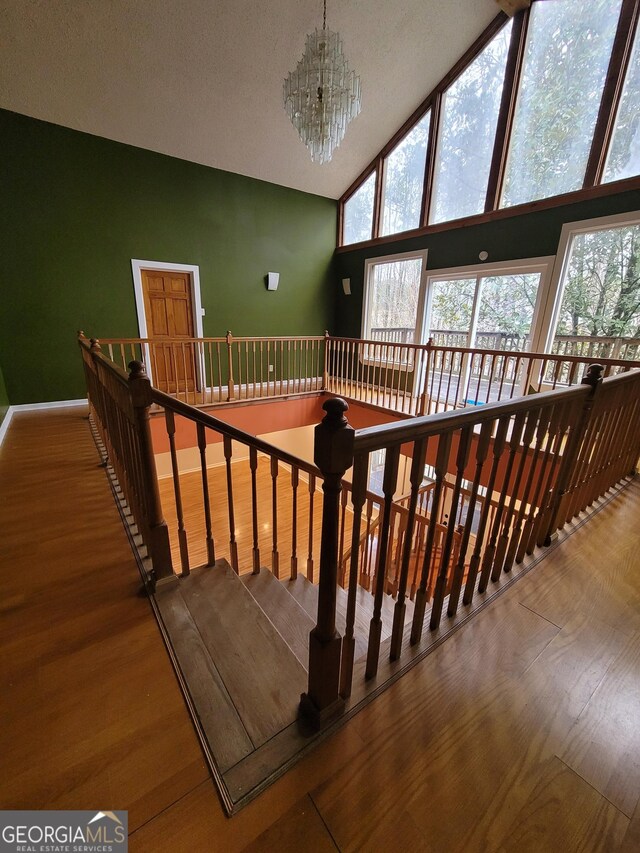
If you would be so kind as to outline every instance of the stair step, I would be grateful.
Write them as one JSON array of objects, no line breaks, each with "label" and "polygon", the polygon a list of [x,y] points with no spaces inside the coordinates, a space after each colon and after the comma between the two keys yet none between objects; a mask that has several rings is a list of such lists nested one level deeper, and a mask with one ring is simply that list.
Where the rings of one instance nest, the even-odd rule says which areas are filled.
[{"label": "stair step", "polygon": [[198,569],[180,581],[179,589],[226,688],[255,747],[260,746],[296,719],[300,694],[308,688],[306,670],[255,599],[225,560],[219,560],[214,567]]},{"label": "stair step", "polygon": [[315,621],[290,593],[285,585],[275,578],[269,569],[262,568],[259,574],[247,574],[240,578],[305,669],[308,665],[309,641],[309,634],[315,625]]},{"label": "stair step", "polygon": [[[356,596],[356,613],[354,623],[354,633],[356,645],[355,655],[356,659],[366,654],[370,623],[373,614],[374,597],[366,590],[358,585]],[[283,582],[285,587],[312,619],[315,625],[317,615],[318,587],[300,574],[297,579]],[[384,594],[381,613],[382,625],[382,642],[391,635],[395,602],[390,596]],[[336,628],[343,636],[345,631],[348,591],[339,586],[337,590],[336,613]],[[406,598],[406,605],[405,626],[413,614],[413,603]]]}]

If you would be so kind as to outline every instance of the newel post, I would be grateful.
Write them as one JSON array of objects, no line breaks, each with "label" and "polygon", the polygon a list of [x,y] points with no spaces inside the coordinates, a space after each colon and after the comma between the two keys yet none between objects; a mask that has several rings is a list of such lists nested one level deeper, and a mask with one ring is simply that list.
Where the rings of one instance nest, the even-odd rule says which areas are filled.
[{"label": "newel post", "polygon": [[178,581],[173,569],[168,529],[162,513],[150,425],[149,409],[152,402],[150,381],[143,363],[139,361],[133,361],[128,364],[129,372],[129,386],[135,421],[135,427],[138,441],[139,463],[141,476],[142,498],[141,504],[146,517],[145,525],[148,530],[149,541],[145,542],[150,556],[156,585]]},{"label": "newel post", "polygon": [[570,436],[564,452],[553,493],[551,505],[549,511],[549,523],[544,541],[545,546],[551,545],[551,537],[558,528],[564,524],[563,515],[566,502],[566,496],[575,468],[581,447],[590,419],[595,396],[602,382],[603,365],[597,364],[591,364],[580,383],[591,387]]},{"label": "newel post", "polygon": [[344,702],[339,695],[339,683],[342,639],[336,628],[335,620],[338,572],[338,541],[342,477],[353,462],[354,430],[348,423],[345,413],[349,406],[342,398],[330,398],[322,405],[327,415],[315,429],[314,461],[323,475],[323,504],[317,625],[310,633],[308,692],[301,697],[300,714],[311,719],[316,728],[342,710]]}]

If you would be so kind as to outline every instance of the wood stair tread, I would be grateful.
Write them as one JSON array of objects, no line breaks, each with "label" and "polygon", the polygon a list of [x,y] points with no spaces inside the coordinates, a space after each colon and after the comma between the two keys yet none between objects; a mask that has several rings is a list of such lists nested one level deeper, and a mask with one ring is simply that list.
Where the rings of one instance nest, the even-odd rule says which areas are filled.
[{"label": "wood stair tread", "polygon": [[180,582],[180,591],[243,724],[256,748],[296,719],[300,694],[307,689],[307,674],[305,669],[252,595],[225,560],[219,560],[214,567],[195,570]]},{"label": "wood stair tread", "polygon": [[241,576],[241,580],[275,627],[305,669],[308,667],[309,635],[316,622],[280,581],[266,568],[262,568],[259,574],[248,574]]},{"label": "wood stair tread", "polygon": [[[373,595],[358,585],[356,596],[356,612],[354,624],[354,633],[356,644],[356,659],[365,654],[367,649],[370,621],[373,615],[374,600]],[[300,574],[297,579],[284,582],[285,587],[313,620],[315,625],[317,613],[318,587]],[[391,634],[395,601],[391,596],[384,594],[381,613],[382,623],[382,640],[387,639]],[[338,585],[337,590],[336,613],[336,628],[343,636],[345,631],[348,591]],[[405,623],[413,611],[413,603],[407,597]]]}]

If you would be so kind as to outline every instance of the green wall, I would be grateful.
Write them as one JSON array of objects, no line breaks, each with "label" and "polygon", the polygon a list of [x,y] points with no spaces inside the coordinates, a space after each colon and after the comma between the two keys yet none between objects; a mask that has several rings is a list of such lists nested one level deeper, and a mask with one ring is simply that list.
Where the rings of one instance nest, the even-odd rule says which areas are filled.
[{"label": "green wall", "polygon": [[0,367],[0,425],[1,425],[7,413],[10,403],[1,366]]},{"label": "green wall", "polygon": [[[2,298],[0,302],[0,359],[12,404],[82,398],[84,389],[75,335],[78,328],[97,338],[138,335],[131,267],[131,258],[200,265],[204,334],[218,337],[230,329],[237,335],[319,334],[330,324],[334,309],[333,262],[337,206],[335,201],[124,145],[0,110],[0,244],[2,260]],[[280,271],[280,284],[277,292],[266,292],[264,277],[268,271]]]},{"label": "green wall", "polygon": [[337,334],[360,337],[361,325],[365,259],[427,248],[427,268],[435,270],[468,265],[481,265],[478,255],[483,250],[488,252],[487,263],[552,255],[556,254],[563,223],[632,211],[640,209],[640,191],[636,190],[478,224],[439,232],[429,235],[396,241],[369,248],[357,249],[336,255],[336,272],[339,279],[350,277],[352,296],[343,296],[341,288],[337,298],[335,322],[331,328]]}]

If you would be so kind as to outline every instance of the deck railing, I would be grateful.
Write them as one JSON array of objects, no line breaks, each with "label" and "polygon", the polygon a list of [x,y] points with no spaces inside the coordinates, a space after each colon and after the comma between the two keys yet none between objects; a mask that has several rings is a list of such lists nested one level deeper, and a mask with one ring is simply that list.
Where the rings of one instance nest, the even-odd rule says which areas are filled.
[{"label": "deck railing", "polygon": [[[592,360],[605,358],[633,360],[640,360],[640,338],[575,335],[560,335],[554,337],[550,353],[562,355],[578,356]],[[526,351],[529,347],[529,335],[505,332],[476,332],[474,340],[476,349],[490,349],[508,351]],[[372,341],[400,343],[413,343],[415,332],[414,327],[394,327],[390,328],[371,328],[371,337]],[[467,331],[432,329],[430,335],[435,345],[447,347],[466,347],[469,337]]]},{"label": "deck railing", "polygon": [[[331,336],[327,338],[326,353],[325,390],[350,399],[389,408],[410,415],[433,414],[517,397],[531,393],[576,385],[593,359],[588,356],[469,348],[462,346],[439,346],[431,340],[425,345],[375,341]],[[599,360],[606,377],[640,368],[640,362],[619,358]]]},{"label": "deck railing", "polygon": [[[602,379],[603,366],[592,364],[580,384],[571,385],[582,361],[577,357],[461,352],[470,375],[474,357],[529,358],[525,372],[514,367],[512,375],[544,386],[551,363],[553,389],[355,431],[347,421],[348,404],[338,396],[324,401],[325,418],[315,429],[314,464],[308,463],[153,387],[138,359],[129,364],[129,375],[106,355],[98,342],[79,337],[92,416],[150,558],[156,583],[178,582],[175,567],[183,574],[224,554],[236,571],[259,571],[267,551],[275,576],[295,577],[302,560],[308,577],[319,583],[317,623],[309,638],[309,687],[300,708],[319,724],[341,708],[351,693],[354,672],[356,593],[360,581],[374,596],[364,678],[375,678],[382,654],[395,661],[424,637],[426,620],[431,630],[438,630],[445,612],[451,620],[535,549],[550,542],[551,535],[634,470],[640,453],[640,371],[630,370]],[[152,406],[160,412],[172,470],[162,496],[155,467],[150,420]],[[200,467],[186,479],[180,470],[175,438],[179,418],[194,431]],[[385,450],[382,497],[367,491],[370,455]],[[334,356],[352,353],[342,339],[331,338],[323,371],[327,385],[336,377]],[[382,643],[382,601],[389,591],[396,597],[390,638]],[[337,584],[348,588],[345,636],[336,631]],[[402,459],[410,466],[410,491],[401,499],[396,498]],[[186,488],[201,496],[201,511],[187,516],[182,505]],[[416,348],[404,360],[435,359],[442,347]],[[208,463],[212,446],[222,452],[216,484]],[[560,388],[558,364],[570,364],[567,384]],[[405,626],[407,597],[415,598],[411,624]],[[277,490],[283,476],[288,482],[283,504]],[[350,346],[397,346],[351,340]],[[425,469],[433,473],[433,481],[425,486]],[[268,543],[260,539],[263,526],[268,528]],[[314,500],[319,482],[323,491],[322,500]],[[344,476],[351,468],[351,485],[345,486]],[[424,362],[425,376],[432,376],[428,360]],[[241,465],[247,469],[240,483]]]}]

